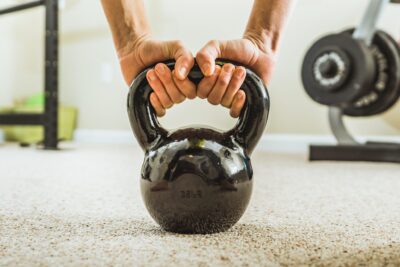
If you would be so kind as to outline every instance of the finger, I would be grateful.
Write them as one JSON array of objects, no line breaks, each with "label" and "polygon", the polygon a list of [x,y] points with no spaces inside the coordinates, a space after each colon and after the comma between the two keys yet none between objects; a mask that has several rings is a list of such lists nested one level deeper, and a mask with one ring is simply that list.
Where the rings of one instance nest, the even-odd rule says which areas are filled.
[{"label": "finger", "polygon": [[197,96],[201,98],[202,99],[206,99],[211,91],[212,89],[215,85],[217,81],[221,71],[221,67],[217,65],[215,71],[212,76],[206,77],[203,78],[198,85],[197,90]]},{"label": "finger", "polygon": [[179,80],[175,75],[175,69],[173,72],[173,80],[176,86],[184,96],[190,99],[192,99],[196,98],[196,85],[187,78],[183,80]]},{"label": "finger", "polygon": [[242,85],[245,79],[246,75],[246,71],[244,67],[238,66],[240,67],[236,67],[231,80],[227,89],[222,99],[221,103],[224,107],[229,108],[231,107],[234,97]]},{"label": "finger", "polygon": [[182,49],[182,51],[178,52],[178,56],[176,59],[175,69],[177,70],[176,72],[176,76],[179,80],[183,80],[186,79],[190,71],[193,67],[194,63],[194,58],[192,54],[187,50],[186,49]]},{"label": "finger", "polygon": [[185,96],[179,91],[175,84],[173,80],[172,74],[171,70],[164,64],[160,63],[156,65],[155,70],[155,71],[157,75],[164,87],[171,100],[175,103],[180,103],[184,101],[185,100]]},{"label": "finger", "polygon": [[159,99],[155,93],[151,93],[150,98],[150,102],[152,105],[155,111],[157,116],[159,117],[163,117],[166,113],[166,111],[162,105]]},{"label": "finger", "polygon": [[235,96],[230,110],[230,115],[234,118],[240,117],[239,116],[244,106],[246,98],[246,96],[243,90],[239,90]]},{"label": "finger", "polygon": [[170,45],[171,52],[171,58],[174,58],[176,62],[175,64],[176,76],[179,80],[183,80],[188,77],[187,76],[189,72],[192,68],[194,64],[194,58],[191,52],[185,46],[182,41],[172,41],[170,42],[171,46]]},{"label": "finger", "polygon": [[221,47],[222,43],[219,41],[214,40],[209,42],[196,54],[196,60],[199,65],[202,72],[205,76],[211,76],[215,71],[215,61],[221,54]]},{"label": "finger", "polygon": [[223,97],[228,87],[235,69],[235,66],[229,63],[227,64],[226,64],[222,67],[221,72],[216,83],[214,87],[209,94],[207,98],[209,103],[213,105],[217,105],[221,103]]},{"label": "finger", "polygon": [[157,76],[154,70],[152,69],[147,72],[146,77],[151,87],[157,96],[160,101],[160,102],[165,109],[167,109],[173,106],[173,103],[166,91],[162,83],[158,77]]}]

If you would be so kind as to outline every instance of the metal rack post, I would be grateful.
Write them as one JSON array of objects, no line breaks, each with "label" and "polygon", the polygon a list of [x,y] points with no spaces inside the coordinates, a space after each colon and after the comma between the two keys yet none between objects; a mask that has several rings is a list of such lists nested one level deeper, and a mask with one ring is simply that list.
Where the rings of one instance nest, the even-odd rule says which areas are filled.
[{"label": "metal rack post", "polygon": [[23,113],[21,114],[0,114],[0,125],[40,125],[44,127],[44,137],[43,144],[45,149],[57,149],[58,145],[58,61],[58,0],[42,0],[38,1],[34,1],[6,8],[0,10],[0,15],[4,15],[40,6],[44,6],[45,10],[45,71],[44,69],[45,79],[44,89],[45,95],[45,106],[44,113],[40,114]]}]

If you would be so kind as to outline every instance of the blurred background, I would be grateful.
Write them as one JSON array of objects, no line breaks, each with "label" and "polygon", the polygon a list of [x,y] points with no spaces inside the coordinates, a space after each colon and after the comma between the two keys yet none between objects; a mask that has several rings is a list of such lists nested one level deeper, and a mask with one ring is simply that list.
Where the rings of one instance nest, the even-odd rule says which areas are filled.
[{"label": "blurred background", "polygon": [[[110,33],[99,0],[61,0],[60,5],[60,100],[63,105],[78,108],[77,130],[99,130],[128,131],[130,128],[125,107],[128,88],[121,76]],[[294,10],[281,44],[279,59],[273,80],[269,88],[272,101],[272,107],[268,132],[278,134],[291,134],[324,135],[329,133],[326,107],[320,106],[311,100],[303,90],[300,78],[300,68],[305,52],[316,39],[331,32],[336,32],[358,24],[369,0],[299,0]],[[246,25],[253,1],[239,0],[144,0],[155,39],[181,39],[195,52],[210,39],[229,39],[240,38]],[[0,107],[12,106],[18,100],[42,91],[43,83],[43,59],[44,13],[42,7],[0,17]],[[228,111],[220,107],[215,107],[202,100],[187,101],[171,109],[161,121],[165,127],[170,128],[194,124],[205,124],[223,129],[227,129],[233,126],[236,120],[229,118]],[[364,119],[349,120],[349,126],[356,134],[367,135],[389,135],[398,134],[400,127],[400,110],[398,106],[382,116]],[[390,5],[385,11],[379,23],[380,27],[400,40],[400,23],[398,17],[400,5]],[[1,0],[0,8],[24,2],[16,0]]]}]

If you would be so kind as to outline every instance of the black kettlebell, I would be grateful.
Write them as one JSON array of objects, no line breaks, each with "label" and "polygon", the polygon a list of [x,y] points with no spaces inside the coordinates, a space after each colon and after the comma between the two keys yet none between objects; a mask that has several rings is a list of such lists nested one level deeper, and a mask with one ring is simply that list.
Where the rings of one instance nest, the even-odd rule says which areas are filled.
[{"label": "black kettlebell", "polygon": [[[128,113],[133,131],[139,143],[145,152],[145,156],[141,174],[141,190],[143,199],[150,214],[159,225],[167,231],[182,233],[199,233],[204,234],[225,231],[235,224],[242,216],[249,202],[253,184],[253,171],[249,157],[263,133],[267,122],[269,111],[269,96],[266,88],[260,78],[247,68],[247,75],[242,88],[246,94],[246,104],[234,129],[224,132],[198,127],[181,129],[170,132],[160,126],[149,100],[152,90],[146,79],[147,69],[136,78],[130,89],[128,97]],[[204,77],[196,64],[189,74],[189,78],[197,84]],[[168,61],[167,66],[173,70],[175,64]],[[216,63],[222,65],[222,61]]]}]

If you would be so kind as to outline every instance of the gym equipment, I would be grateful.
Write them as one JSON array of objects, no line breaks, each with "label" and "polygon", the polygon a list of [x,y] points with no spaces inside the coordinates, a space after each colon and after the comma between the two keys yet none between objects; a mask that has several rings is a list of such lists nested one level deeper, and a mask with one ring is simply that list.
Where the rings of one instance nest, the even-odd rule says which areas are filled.
[{"label": "gym equipment", "polygon": [[0,125],[41,125],[44,129],[44,139],[43,144],[45,149],[57,149],[58,145],[58,72],[58,0],[41,0],[37,1],[33,1],[21,4],[0,10],[0,15],[8,14],[40,6],[45,6],[45,83],[44,87],[45,97],[45,108],[44,112],[40,114],[33,113],[13,114],[15,113],[4,114],[0,114]]},{"label": "gym equipment", "polygon": [[357,161],[395,162],[400,162],[400,144],[372,142],[360,143],[348,132],[343,122],[343,115],[354,117],[363,117],[381,114],[391,108],[397,101],[400,95],[400,48],[397,42],[388,34],[376,28],[377,21],[384,7],[390,1],[386,0],[371,0],[367,10],[361,23],[356,29],[351,29],[323,37],[313,44],[306,54],[302,68],[302,81],[307,94],[315,101],[321,104],[329,106],[329,120],[332,131],[339,145],[331,146],[310,145],[310,160],[334,160]]},{"label": "gym equipment", "polygon": [[352,38],[353,29],[344,32],[323,37],[312,46],[305,57],[302,70],[303,83],[307,93],[317,102],[326,105],[342,107],[345,115],[352,116],[370,116],[379,114],[387,110],[395,104],[400,94],[400,51],[396,41],[383,31],[377,31],[370,47],[366,46],[363,42]]},{"label": "gym equipment", "polygon": [[[158,224],[164,229],[171,232],[204,234],[225,231],[235,224],[244,213],[250,199],[253,183],[253,174],[250,156],[266,127],[269,111],[269,98],[267,90],[260,78],[247,68],[247,76],[242,88],[245,92],[247,97],[246,104],[235,128],[226,132],[222,132],[207,128],[196,127],[180,129],[172,132],[167,131],[159,124],[149,100],[149,96],[152,91],[146,80],[147,69],[137,77],[130,89],[128,97],[128,113],[133,131],[138,141],[145,153],[141,174],[141,186],[142,196],[149,213]],[[196,64],[189,74],[189,79],[198,84],[203,77],[200,69]],[[174,69],[174,62],[167,62],[169,68]],[[222,61],[216,63],[222,65]]]}]

